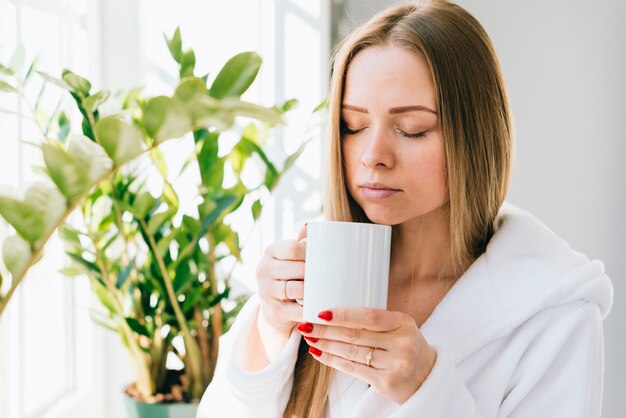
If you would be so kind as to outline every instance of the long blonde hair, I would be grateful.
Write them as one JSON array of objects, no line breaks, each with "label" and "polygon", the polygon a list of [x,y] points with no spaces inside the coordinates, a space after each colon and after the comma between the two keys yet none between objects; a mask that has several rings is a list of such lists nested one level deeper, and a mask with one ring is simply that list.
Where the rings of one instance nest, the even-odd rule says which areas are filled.
[{"label": "long blonde hair", "polygon": [[[423,57],[430,69],[435,85],[440,128],[443,134],[449,202],[450,249],[448,259],[454,270],[463,272],[475,258],[482,254],[493,233],[493,221],[507,193],[511,171],[513,147],[513,129],[508,100],[500,67],[491,41],[479,22],[464,9],[452,3],[439,0],[422,5],[413,3],[396,6],[379,13],[349,36],[334,50],[329,98],[329,114],[327,138],[325,151],[324,196],[323,208],[326,219],[340,221],[369,222],[363,211],[350,196],[346,188],[341,149],[340,120],[345,77],[352,58],[364,48],[389,43],[403,47]],[[334,370],[313,359],[307,352],[307,345],[303,340],[295,368],[293,389],[284,414],[285,418],[322,418],[326,416],[328,405],[328,394]]]}]

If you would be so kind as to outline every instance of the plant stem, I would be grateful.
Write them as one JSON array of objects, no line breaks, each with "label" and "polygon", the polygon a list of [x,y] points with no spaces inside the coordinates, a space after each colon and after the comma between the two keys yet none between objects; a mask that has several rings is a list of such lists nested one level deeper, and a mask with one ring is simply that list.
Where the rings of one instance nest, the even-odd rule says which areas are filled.
[{"label": "plant stem", "polygon": [[189,328],[185,317],[176,296],[169,273],[159,252],[155,239],[149,230],[145,220],[138,218],[140,224],[148,240],[154,256],[156,260],[163,278],[169,299],[180,327],[185,344],[186,354],[190,361],[185,363],[190,367],[190,391],[193,399],[198,399],[204,390],[200,368],[202,360],[199,347]]}]

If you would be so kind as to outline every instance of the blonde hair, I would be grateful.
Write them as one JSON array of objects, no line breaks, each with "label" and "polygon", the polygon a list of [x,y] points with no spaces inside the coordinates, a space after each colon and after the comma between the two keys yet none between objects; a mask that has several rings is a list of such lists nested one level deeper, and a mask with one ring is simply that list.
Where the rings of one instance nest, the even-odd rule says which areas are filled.
[{"label": "blonde hair", "polygon": [[[412,3],[392,7],[378,14],[344,40],[334,51],[329,99],[329,114],[325,161],[328,163],[324,175],[324,214],[327,219],[339,221],[369,222],[364,212],[351,197],[346,189],[344,168],[341,152],[340,119],[345,77],[352,58],[364,48],[391,43],[418,54],[425,60],[431,72],[436,90],[437,110],[444,143],[447,182],[449,194],[449,229],[450,233],[449,264],[460,274],[483,252],[493,233],[493,222],[508,190],[512,162],[513,144],[513,125],[501,70],[491,41],[479,22],[460,6],[444,1],[432,1],[422,5]],[[295,369],[293,389],[284,414],[284,418],[322,418],[326,416],[329,389],[334,370],[313,359],[306,351],[307,344],[303,341]]]}]

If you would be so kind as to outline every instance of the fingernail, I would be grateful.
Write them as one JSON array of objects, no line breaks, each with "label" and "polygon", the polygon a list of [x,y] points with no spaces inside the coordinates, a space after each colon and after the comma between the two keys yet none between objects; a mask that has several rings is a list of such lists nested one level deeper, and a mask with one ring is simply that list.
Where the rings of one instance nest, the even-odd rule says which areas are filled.
[{"label": "fingernail", "polygon": [[302,332],[309,333],[313,331],[313,324],[306,322],[302,322],[304,323],[300,323],[297,327],[298,330]]},{"label": "fingernail", "polygon": [[322,352],[322,351],[314,347],[310,347],[309,350],[310,353],[318,357],[321,356]]},{"label": "fingernail", "polygon": [[308,341],[313,342],[311,343],[316,343],[318,340],[318,338],[306,336],[303,337],[303,338]]},{"label": "fingernail", "polygon": [[327,310],[328,311],[323,311],[318,314],[318,317],[321,319],[328,321],[332,320],[333,314],[332,316],[332,312]]}]

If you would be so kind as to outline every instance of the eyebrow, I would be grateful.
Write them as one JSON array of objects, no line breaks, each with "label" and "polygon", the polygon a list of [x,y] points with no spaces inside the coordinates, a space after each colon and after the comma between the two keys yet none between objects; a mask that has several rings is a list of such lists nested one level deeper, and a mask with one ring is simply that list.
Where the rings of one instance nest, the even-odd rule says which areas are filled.
[{"label": "eyebrow", "polygon": [[[391,108],[389,110],[389,114],[395,114],[408,112],[413,111],[425,111],[437,115],[436,111],[427,107],[420,105],[413,105],[411,106],[403,106]],[[343,108],[367,114],[370,112],[365,108],[352,105],[348,104],[342,104],[342,108]]]}]

